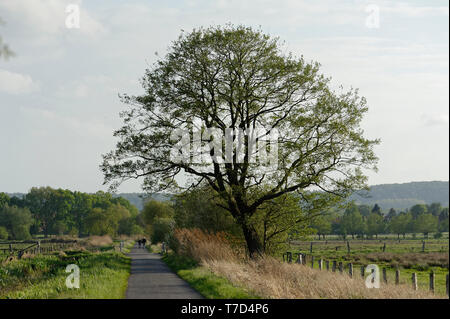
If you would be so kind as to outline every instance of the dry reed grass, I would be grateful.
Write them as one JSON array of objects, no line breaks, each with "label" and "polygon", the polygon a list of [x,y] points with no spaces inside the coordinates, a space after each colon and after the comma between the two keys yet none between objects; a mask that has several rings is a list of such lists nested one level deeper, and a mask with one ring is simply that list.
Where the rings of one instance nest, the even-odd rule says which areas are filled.
[{"label": "dry reed grass", "polygon": [[174,233],[180,244],[179,252],[193,258],[216,274],[227,278],[232,283],[245,286],[256,294],[264,298],[285,299],[347,299],[360,298],[403,299],[442,298],[425,291],[416,291],[406,285],[387,285],[380,282],[380,288],[374,288],[370,289],[365,286],[365,280],[357,276],[351,278],[346,274],[335,273],[323,270],[312,269],[303,265],[283,263],[271,257],[267,256],[254,260],[250,260],[243,257],[241,252],[237,253],[230,246],[225,234],[208,234],[197,229],[193,230],[179,229]]},{"label": "dry reed grass", "polygon": [[89,237],[88,242],[87,240],[88,245],[93,246],[104,246],[113,244],[113,242],[112,238],[108,235],[103,235],[105,236],[93,236]]}]

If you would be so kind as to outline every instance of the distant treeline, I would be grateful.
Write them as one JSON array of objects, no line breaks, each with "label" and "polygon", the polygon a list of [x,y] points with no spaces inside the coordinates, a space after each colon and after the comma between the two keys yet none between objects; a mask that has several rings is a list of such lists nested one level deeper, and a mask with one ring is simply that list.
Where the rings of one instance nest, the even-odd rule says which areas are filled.
[{"label": "distant treeline", "polygon": [[138,209],[127,200],[121,197],[113,197],[110,193],[100,192],[90,194],[61,189],[53,189],[49,187],[33,188],[23,196],[10,196],[4,193],[0,193],[0,239],[14,239],[18,240],[29,239],[33,235],[42,234],[46,236],[68,234],[75,236],[98,235],[118,235],[123,234],[130,235],[143,233],[143,224],[140,220]]},{"label": "distant treeline", "polygon": [[360,237],[370,237],[388,233],[405,236],[410,233],[423,233],[427,238],[429,233],[436,233],[437,238],[441,236],[441,232],[449,232],[449,207],[442,207],[440,203],[433,203],[429,205],[421,204],[415,205],[404,211],[398,212],[392,207],[387,214],[383,214],[378,203],[373,206],[352,204],[343,211],[334,211],[326,212],[313,220],[310,226],[314,229],[319,236],[325,236],[330,234],[339,235],[345,239],[348,235]]}]

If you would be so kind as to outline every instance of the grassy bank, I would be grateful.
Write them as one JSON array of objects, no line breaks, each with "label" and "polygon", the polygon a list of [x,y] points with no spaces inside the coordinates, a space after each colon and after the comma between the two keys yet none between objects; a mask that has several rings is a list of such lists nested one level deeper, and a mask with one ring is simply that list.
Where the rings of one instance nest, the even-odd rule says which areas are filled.
[{"label": "grassy bank", "polygon": [[381,283],[379,289],[371,289],[366,286],[364,279],[359,276],[350,277],[346,274],[335,273],[328,271],[313,269],[309,266],[284,263],[278,259],[268,256],[252,260],[247,258],[238,248],[234,247],[224,233],[211,234],[205,233],[198,229],[175,229],[175,235],[179,243],[179,254],[189,257],[198,262],[210,272],[215,275],[226,279],[234,285],[244,287],[262,298],[289,299],[422,299],[445,298],[441,295],[433,294],[425,290],[414,291],[410,284],[402,284],[398,285]]},{"label": "grassy bank", "polygon": [[211,299],[253,299],[258,297],[245,288],[232,283],[225,278],[213,274],[208,268],[201,266],[195,261],[186,257],[172,253],[164,256],[163,259],[169,267],[201,294],[206,298]]},{"label": "grassy bank", "polygon": [[[99,252],[79,251],[67,251],[63,253],[57,253],[50,255],[41,255],[31,258],[14,261],[0,267],[0,298],[55,299],[75,298],[80,299],[102,299],[107,298],[114,299],[123,298],[126,290],[128,278],[130,271],[130,258],[118,252],[114,252],[109,248]],[[71,274],[64,272],[68,264],[76,264],[80,270],[80,289],[70,289],[66,287],[66,278]]]}]

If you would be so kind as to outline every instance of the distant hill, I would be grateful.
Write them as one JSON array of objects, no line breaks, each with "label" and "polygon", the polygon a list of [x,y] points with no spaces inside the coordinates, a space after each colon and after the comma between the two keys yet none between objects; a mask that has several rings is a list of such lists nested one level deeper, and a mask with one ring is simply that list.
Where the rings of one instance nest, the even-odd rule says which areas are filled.
[{"label": "distant hill", "polygon": [[154,200],[161,201],[169,201],[170,199],[170,195],[166,194],[158,193],[149,194],[143,193],[120,193],[118,194],[114,194],[113,197],[121,197],[126,199],[133,205],[137,207],[140,211],[143,209],[144,205],[145,202],[152,199]]},{"label": "distant hill", "polygon": [[350,197],[358,204],[374,205],[376,202],[384,211],[394,207],[397,210],[403,210],[417,204],[430,204],[434,202],[439,202],[443,206],[449,206],[449,181],[432,181],[430,182],[414,182],[399,184],[383,184],[371,186],[370,191],[363,196],[356,194]]}]

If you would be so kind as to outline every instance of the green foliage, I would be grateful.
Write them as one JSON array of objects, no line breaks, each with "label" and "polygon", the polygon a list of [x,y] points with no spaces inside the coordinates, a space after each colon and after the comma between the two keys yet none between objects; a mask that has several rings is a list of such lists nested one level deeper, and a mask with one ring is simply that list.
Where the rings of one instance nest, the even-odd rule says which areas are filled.
[{"label": "green foliage", "polygon": [[433,237],[435,239],[439,239],[443,237],[442,232],[438,232],[434,234]]},{"label": "green foliage", "polygon": [[0,226],[0,240],[4,240],[8,239],[9,235],[7,230],[6,227],[2,226]]},{"label": "green foliage", "polygon": [[344,236],[348,234],[352,235],[352,239],[357,234],[362,234],[365,230],[365,225],[362,217],[357,206],[355,205],[350,205],[345,211],[342,219],[341,226],[341,232]]},{"label": "green foliage", "polygon": [[436,217],[431,214],[422,214],[418,216],[416,221],[415,222],[416,226],[415,227],[415,231],[419,232],[424,234],[424,236],[428,237],[428,234],[431,232],[437,231],[438,221],[437,217]]},{"label": "green foliage", "polygon": [[319,240],[321,235],[325,238],[325,236],[332,233],[332,219],[336,217],[332,214],[327,212],[324,214],[316,217],[311,224],[311,228],[315,229],[317,234],[319,235]]},{"label": "green foliage", "polygon": [[367,219],[367,234],[372,235],[377,235],[384,232],[385,228],[384,218],[381,214],[374,212],[372,212]]},{"label": "green foliage", "polygon": [[87,232],[91,235],[100,235],[100,236],[108,234],[113,236],[117,234],[119,230],[119,226],[121,221],[125,221],[130,219],[130,212],[124,207],[119,204],[114,204],[109,206],[105,209],[99,208],[101,207],[94,208],[89,212],[85,220]]},{"label": "green foliage", "polygon": [[174,217],[177,227],[182,228],[198,228],[204,231],[213,232],[213,233],[222,231],[237,236],[242,236],[242,231],[235,221],[230,212],[223,208],[216,205],[221,202],[217,195],[208,187],[203,187],[201,188],[192,190],[178,195],[174,197],[174,202],[173,206],[174,210]]},{"label": "green foliage", "polygon": [[253,299],[258,298],[255,294],[242,287],[237,286],[228,281],[226,278],[220,277],[214,274],[206,268],[199,266],[196,262],[185,257],[174,254],[169,254],[163,257],[163,261],[175,272],[182,278],[188,282],[191,286],[206,298],[211,299]]},{"label": "green foliage", "polygon": [[427,213],[428,208],[427,205],[423,204],[419,204],[412,206],[410,209],[411,215],[412,213],[413,218],[417,218],[421,215]]},{"label": "green foliage", "polygon": [[144,221],[147,225],[152,225],[155,221],[156,219],[161,218],[173,218],[174,214],[174,211],[170,204],[165,202],[160,202],[155,200],[151,200],[146,203],[142,212],[142,217]]},{"label": "green foliage", "polygon": [[392,219],[388,227],[391,232],[399,235],[402,234],[405,236],[405,234],[409,232],[409,230],[412,220],[412,215],[409,213],[405,213],[403,212],[393,218]]},{"label": "green foliage", "polygon": [[3,193],[0,193],[0,209],[2,209],[5,205],[10,204],[10,198],[7,194]]},{"label": "green foliage", "polygon": [[[251,218],[250,223],[254,226],[257,233],[262,240],[262,245],[263,251],[267,254],[273,254],[281,249],[286,248],[291,240],[304,238],[313,232],[309,225],[311,221],[321,215],[321,211],[301,206],[301,201],[299,197],[288,193],[267,202],[260,206],[255,214]],[[309,194],[308,196],[310,201],[317,201],[324,200],[317,194]],[[321,205],[316,204],[316,207],[321,207]]]},{"label": "green foliage", "polygon": [[141,235],[145,233],[144,229],[140,226],[137,223],[136,217],[130,217],[128,218],[124,218],[119,221],[118,234],[124,234],[129,236],[136,235]]},{"label": "green foliage", "polygon": [[433,203],[429,205],[427,205],[427,212],[433,215],[434,216],[439,216],[440,212],[441,214],[442,208],[441,203]]},{"label": "green foliage", "polygon": [[30,239],[31,237],[29,230],[31,225],[33,221],[30,211],[26,208],[21,208],[14,206],[5,205],[0,211],[0,226],[3,226],[7,231],[12,239],[23,240]]},{"label": "green foliage", "polygon": [[[71,298],[80,299],[119,299],[124,298],[130,269],[130,258],[116,252],[91,253],[84,251],[66,251],[66,255],[39,255],[35,257],[12,262],[0,268],[0,298],[27,299],[54,299],[58,298],[65,299]],[[80,267],[80,289],[68,289],[65,284],[68,275],[65,271],[66,266],[74,263]]]},{"label": "green foliage", "polygon": [[33,234],[56,235],[69,234],[75,236],[81,236],[91,234],[101,235],[108,234],[112,236],[119,234],[140,234],[144,233],[139,224],[139,211],[125,199],[120,197],[114,197],[110,194],[101,191],[94,194],[90,194],[60,189],[53,189],[49,187],[31,188],[23,199],[15,196],[10,198],[7,194],[0,193],[0,212],[7,206],[30,211],[32,219],[30,223],[27,219],[13,230],[11,225],[6,225],[10,236],[24,238],[29,238],[30,231]]},{"label": "green foliage", "polygon": [[175,221],[171,218],[159,218],[158,216],[152,225],[151,242],[154,244],[161,243],[159,242],[164,242],[168,243],[173,235],[173,233],[175,226]]}]

